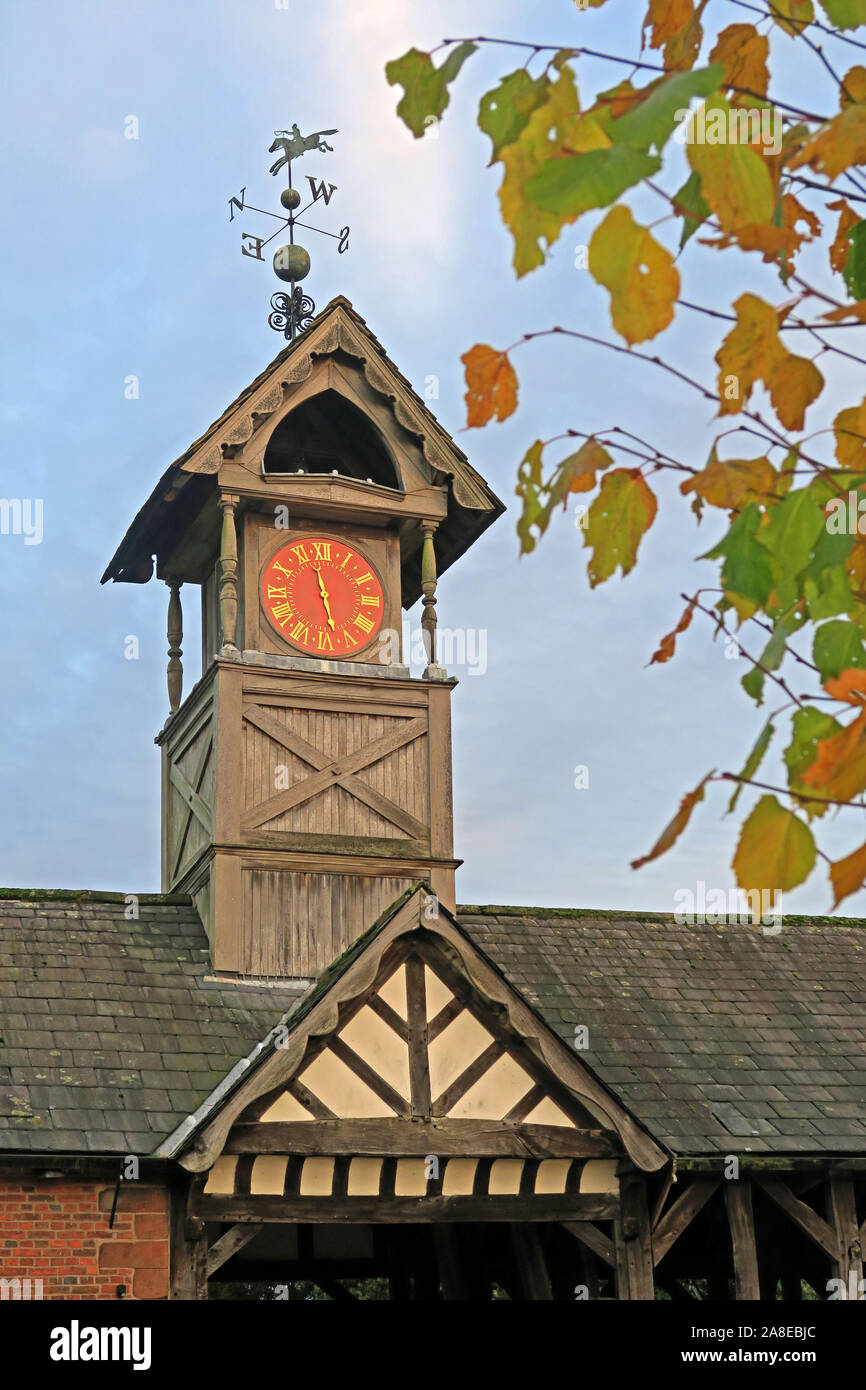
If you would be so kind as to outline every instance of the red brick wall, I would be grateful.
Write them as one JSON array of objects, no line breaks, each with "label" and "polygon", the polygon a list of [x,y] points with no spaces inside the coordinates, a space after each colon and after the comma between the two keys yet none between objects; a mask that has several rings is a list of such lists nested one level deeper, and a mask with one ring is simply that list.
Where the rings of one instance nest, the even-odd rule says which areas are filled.
[{"label": "red brick wall", "polygon": [[166,1189],[133,1181],[122,1183],[113,1228],[108,1228],[115,1188],[97,1180],[0,1177],[0,1278],[42,1279],[44,1299],[116,1299],[118,1286],[124,1285],[124,1299],[163,1299],[168,1296],[169,1260],[169,1203]]}]

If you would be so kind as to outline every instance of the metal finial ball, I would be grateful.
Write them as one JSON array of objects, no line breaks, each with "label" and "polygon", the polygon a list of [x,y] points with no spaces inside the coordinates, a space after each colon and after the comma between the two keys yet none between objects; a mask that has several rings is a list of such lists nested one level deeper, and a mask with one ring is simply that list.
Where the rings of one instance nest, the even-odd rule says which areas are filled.
[{"label": "metal finial ball", "polygon": [[294,210],[299,206],[301,199],[300,191],[292,187],[281,190],[280,200],[283,207],[290,211]]},{"label": "metal finial ball", "polygon": [[286,245],[279,248],[275,253],[273,259],[273,267],[276,274],[281,280],[289,282],[297,282],[306,277],[310,270],[311,264],[309,253],[301,245]]}]

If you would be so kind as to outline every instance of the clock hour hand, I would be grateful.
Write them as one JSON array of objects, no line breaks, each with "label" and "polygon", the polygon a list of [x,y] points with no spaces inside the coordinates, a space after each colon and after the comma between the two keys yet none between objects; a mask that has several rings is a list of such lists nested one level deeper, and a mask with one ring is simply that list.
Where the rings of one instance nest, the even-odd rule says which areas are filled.
[{"label": "clock hour hand", "polygon": [[332,616],[329,603],[329,597],[324,585],[320,569],[317,565],[315,568],[318,580],[320,593],[325,607],[328,619],[328,626],[333,630],[336,628]]}]

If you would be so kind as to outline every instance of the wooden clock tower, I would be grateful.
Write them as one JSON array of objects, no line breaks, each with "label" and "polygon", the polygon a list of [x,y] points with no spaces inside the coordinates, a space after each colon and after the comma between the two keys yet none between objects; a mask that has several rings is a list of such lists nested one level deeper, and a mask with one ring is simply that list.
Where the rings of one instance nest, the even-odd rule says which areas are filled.
[{"label": "wooden clock tower", "polygon": [[[162,752],[162,890],[191,893],[208,932],[215,971],[244,977],[312,978],[342,952],[405,888],[422,879],[448,907],[454,908],[450,714],[452,680],[436,661],[436,580],[504,509],[397,369],[347,300],[337,297],[165,473],[122,541],[102,580],[145,582],[155,573],[168,584],[169,717],[157,740]],[[202,586],[202,676],[183,701],[181,585]],[[401,652],[401,611],[421,598],[428,665],[421,679],[411,678]]]}]

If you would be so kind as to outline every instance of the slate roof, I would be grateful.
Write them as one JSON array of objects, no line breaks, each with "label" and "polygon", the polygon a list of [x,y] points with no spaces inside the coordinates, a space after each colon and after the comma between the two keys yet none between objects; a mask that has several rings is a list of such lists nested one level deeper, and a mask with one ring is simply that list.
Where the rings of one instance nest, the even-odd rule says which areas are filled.
[{"label": "slate roof", "polygon": [[[577,1024],[590,1030],[583,1061],[657,1140],[683,1156],[735,1153],[866,1154],[866,933],[857,921],[790,919],[776,938],[742,925],[688,927],[659,916],[504,907],[458,908],[461,927],[569,1046]],[[205,1100],[241,1058],[246,1057],[299,998],[301,986],[258,988],[214,982],[210,975],[205,933],[188,898],[142,895],[138,920],[126,921],[120,894],[0,893],[0,1152],[149,1153]]]},{"label": "slate roof", "polygon": [[460,923],[560,1037],[573,1046],[575,1025],[587,1025],[589,1047],[579,1055],[653,1136],[678,1154],[761,1153],[866,1153],[866,931],[858,921],[814,918],[787,919],[779,936],[768,936],[746,924],[687,926],[652,914],[544,912],[518,908],[459,908]]},{"label": "slate roof", "polygon": [[0,900],[0,1150],[146,1154],[213,1090],[235,1063],[250,1052],[298,996],[298,989],[221,985],[207,981],[210,970],[205,932],[189,897],[140,896],[138,921],[124,919],[125,901],[121,895],[45,893],[23,900]]}]

